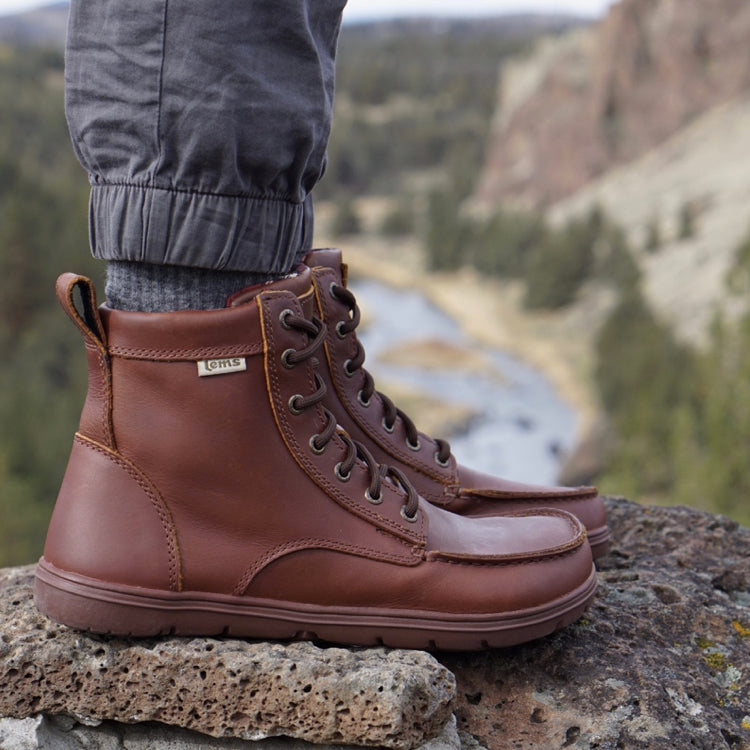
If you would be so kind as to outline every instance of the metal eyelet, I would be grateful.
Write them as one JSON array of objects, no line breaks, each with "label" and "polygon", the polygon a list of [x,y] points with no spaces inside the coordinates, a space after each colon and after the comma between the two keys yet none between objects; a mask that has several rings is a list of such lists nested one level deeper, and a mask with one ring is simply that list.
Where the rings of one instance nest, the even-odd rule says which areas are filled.
[{"label": "metal eyelet", "polygon": [[346,322],[347,321],[340,321],[336,323],[335,329],[336,333],[339,339],[344,339],[347,334],[342,329]]},{"label": "metal eyelet", "polygon": [[289,330],[291,328],[288,322],[287,323],[289,315],[294,315],[294,311],[288,308],[284,309],[279,315],[279,319],[280,323],[284,329]]},{"label": "metal eyelet", "polygon": [[335,292],[335,290],[339,285],[334,281],[330,283],[329,288],[329,293],[332,298],[338,301],[338,298]]},{"label": "metal eyelet", "polygon": [[369,487],[365,492],[365,497],[370,503],[374,505],[380,505],[383,501],[383,495],[382,488],[378,496],[374,497],[370,494]]},{"label": "metal eyelet", "polygon": [[298,400],[302,398],[301,394],[296,394],[291,396],[288,402],[290,412],[294,415],[298,415],[302,414],[302,410],[296,405]]},{"label": "metal eyelet", "polygon": [[442,461],[439,456],[439,451],[436,451],[434,455],[434,459],[437,465],[443,468],[448,468],[450,465],[450,456],[446,461]]},{"label": "metal eyelet", "polygon": [[400,513],[403,518],[408,522],[413,523],[417,521],[418,517],[418,512],[412,517],[406,514],[405,508],[406,507],[402,505],[400,509]]},{"label": "metal eyelet", "polygon": [[386,417],[383,417],[382,421],[381,419],[381,424],[384,430],[388,433],[393,433],[395,428],[395,423],[389,426],[386,421]]},{"label": "metal eyelet", "polygon": [[347,482],[351,478],[352,472],[345,474],[341,471],[342,462],[338,462],[335,467],[335,472],[336,476],[339,480],[343,482]]},{"label": "metal eyelet", "polygon": [[321,447],[317,447],[316,440],[319,436],[318,434],[314,434],[309,441],[309,445],[313,453],[317,455],[323,454],[325,450],[325,446]]},{"label": "metal eyelet", "polygon": [[343,367],[344,373],[347,377],[351,378],[352,377],[354,373],[350,368],[351,361],[352,360],[348,359],[344,361]]},{"label": "metal eyelet", "polygon": [[281,361],[284,367],[288,369],[291,369],[296,365],[288,360],[290,356],[296,354],[296,349],[290,348],[284,351],[281,356]]},{"label": "metal eyelet", "polygon": [[406,440],[406,444],[409,449],[415,452],[419,451],[421,448],[421,443],[418,437],[416,443],[412,443],[408,437]]},{"label": "metal eyelet", "polygon": [[357,394],[357,399],[360,404],[365,408],[369,407],[371,403],[371,399],[369,399],[365,400],[363,396],[363,391],[359,390]]}]

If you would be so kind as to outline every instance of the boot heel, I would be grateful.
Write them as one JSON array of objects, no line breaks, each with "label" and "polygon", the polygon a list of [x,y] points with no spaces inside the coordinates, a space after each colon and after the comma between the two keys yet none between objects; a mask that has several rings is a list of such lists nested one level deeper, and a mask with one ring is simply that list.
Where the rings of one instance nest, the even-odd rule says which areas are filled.
[{"label": "boot heel", "polygon": [[154,636],[168,633],[174,628],[163,619],[163,613],[151,611],[146,607],[139,607],[103,598],[105,592],[81,581],[75,581],[58,574],[53,567],[42,558],[37,565],[34,588],[34,600],[39,611],[51,619],[73,628],[101,634],[144,636]]}]

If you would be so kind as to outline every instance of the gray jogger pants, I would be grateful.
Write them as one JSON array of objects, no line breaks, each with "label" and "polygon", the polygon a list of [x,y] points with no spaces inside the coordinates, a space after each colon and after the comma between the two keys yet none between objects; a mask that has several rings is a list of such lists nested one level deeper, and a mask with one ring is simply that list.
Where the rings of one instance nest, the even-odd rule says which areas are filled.
[{"label": "gray jogger pants", "polygon": [[276,274],[286,273],[312,240],[311,190],[322,175],[333,107],[335,54],[344,0],[72,0],[66,57],[66,112],[74,148],[91,181],[90,225],[92,252],[99,258]]}]

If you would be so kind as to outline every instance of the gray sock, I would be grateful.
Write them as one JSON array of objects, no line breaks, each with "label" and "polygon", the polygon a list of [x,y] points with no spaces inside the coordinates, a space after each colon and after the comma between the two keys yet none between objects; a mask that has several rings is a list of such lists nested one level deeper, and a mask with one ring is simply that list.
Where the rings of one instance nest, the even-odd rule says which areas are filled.
[{"label": "gray sock", "polygon": [[196,310],[218,309],[224,307],[229,296],[248,286],[275,280],[284,276],[252,272],[219,271],[208,269],[178,266],[171,266],[125,261],[109,261],[107,269],[106,298],[110,308],[129,311],[162,312],[191,309]]}]

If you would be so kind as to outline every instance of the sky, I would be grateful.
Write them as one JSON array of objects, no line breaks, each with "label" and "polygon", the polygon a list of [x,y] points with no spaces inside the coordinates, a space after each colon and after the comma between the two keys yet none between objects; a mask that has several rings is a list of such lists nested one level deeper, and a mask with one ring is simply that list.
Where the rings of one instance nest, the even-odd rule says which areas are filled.
[{"label": "sky", "polygon": [[[468,16],[497,15],[502,13],[540,11],[567,12],[590,16],[601,15],[613,0],[458,0],[376,0],[349,0],[345,15],[345,21],[357,21],[395,17],[426,15],[455,16]],[[0,15],[49,4],[49,0],[0,0]]]}]

